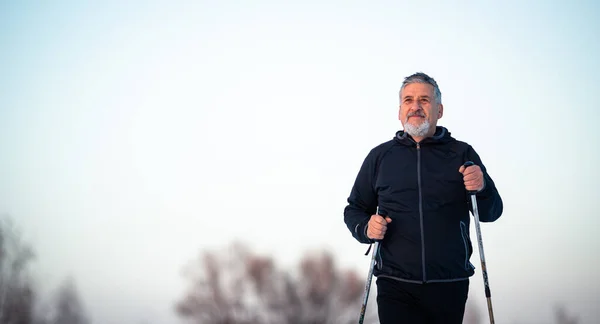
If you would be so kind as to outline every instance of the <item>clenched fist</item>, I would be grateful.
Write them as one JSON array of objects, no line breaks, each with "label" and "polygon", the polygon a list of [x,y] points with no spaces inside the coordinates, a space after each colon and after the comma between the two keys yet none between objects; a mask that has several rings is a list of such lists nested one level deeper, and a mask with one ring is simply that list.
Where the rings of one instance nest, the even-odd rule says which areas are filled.
[{"label": "clenched fist", "polygon": [[391,222],[391,218],[387,217],[383,217],[379,215],[372,215],[368,223],[367,228],[367,235],[370,239],[379,240],[383,239],[384,236],[387,229],[387,224]]},{"label": "clenched fist", "polygon": [[459,168],[459,172],[463,174],[463,176],[465,187],[468,191],[474,191],[476,192],[482,190],[484,186],[484,180],[483,173],[481,169],[478,165],[473,165],[466,167],[464,165]]}]

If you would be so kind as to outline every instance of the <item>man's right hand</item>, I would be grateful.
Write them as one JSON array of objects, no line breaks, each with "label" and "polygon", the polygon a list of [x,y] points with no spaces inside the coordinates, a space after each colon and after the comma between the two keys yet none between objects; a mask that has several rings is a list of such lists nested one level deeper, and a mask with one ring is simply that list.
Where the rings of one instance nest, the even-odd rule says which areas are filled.
[{"label": "man's right hand", "polygon": [[379,240],[383,239],[384,236],[387,229],[387,224],[391,222],[391,218],[387,217],[383,217],[379,215],[372,215],[368,223],[367,228],[367,235],[370,239]]}]

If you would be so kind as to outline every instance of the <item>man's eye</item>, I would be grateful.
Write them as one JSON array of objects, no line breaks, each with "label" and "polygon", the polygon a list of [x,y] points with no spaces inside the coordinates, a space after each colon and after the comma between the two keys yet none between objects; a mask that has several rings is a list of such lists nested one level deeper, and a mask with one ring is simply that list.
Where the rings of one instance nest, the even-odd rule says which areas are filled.
[{"label": "man's eye", "polygon": [[429,102],[429,99],[421,99],[421,101],[426,103]]}]

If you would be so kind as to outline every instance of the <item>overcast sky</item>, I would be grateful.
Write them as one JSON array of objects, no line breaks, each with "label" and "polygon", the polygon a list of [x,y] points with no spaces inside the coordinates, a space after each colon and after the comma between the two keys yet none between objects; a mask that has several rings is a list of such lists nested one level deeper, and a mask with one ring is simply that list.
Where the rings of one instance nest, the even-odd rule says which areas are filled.
[{"label": "overcast sky", "polygon": [[[330,248],[341,266],[354,268],[366,276],[370,260],[343,223],[343,209],[360,164],[371,148],[392,138],[401,125],[397,119],[398,90],[404,77],[420,70],[433,76],[440,84],[445,113],[440,122],[458,139],[471,143],[483,159],[504,200],[504,215],[495,223],[481,225],[497,322],[537,323],[551,320],[553,305],[560,301],[589,324],[599,317],[600,284],[599,189],[600,138],[594,127],[599,116],[596,94],[600,83],[600,7],[592,1],[499,1],[486,5],[473,2],[417,1],[299,1],[294,5],[273,1],[134,1],[62,2],[4,1],[0,5],[0,212],[14,218],[38,253],[35,271],[45,290],[72,273],[95,323],[174,323],[173,304],[184,292],[181,269],[203,249],[223,247],[238,238],[260,252],[275,255],[282,266],[291,267],[306,249]],[[485,307],[478,252],[470,260],[478,269],[472,280],[471,299]]]}]

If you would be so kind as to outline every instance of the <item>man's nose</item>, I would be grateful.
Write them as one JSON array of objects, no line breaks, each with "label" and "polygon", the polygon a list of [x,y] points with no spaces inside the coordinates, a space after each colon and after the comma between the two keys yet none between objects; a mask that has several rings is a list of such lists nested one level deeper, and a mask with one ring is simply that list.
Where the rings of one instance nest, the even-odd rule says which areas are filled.
[{"label": "man's nose", "polygon": [[411,103],[410,110],[409,108],[410,113],[416,113],[422,111],[422,108],[420,104],[418,103],[413,103],[412,105]]},{"label": "man's nose", "polygon": [[411,110],[413,111],[417,111],[422,109],[422,108],[419,101],[417,100],[415,100],[415,102],[414,100],[410,106]]}]

